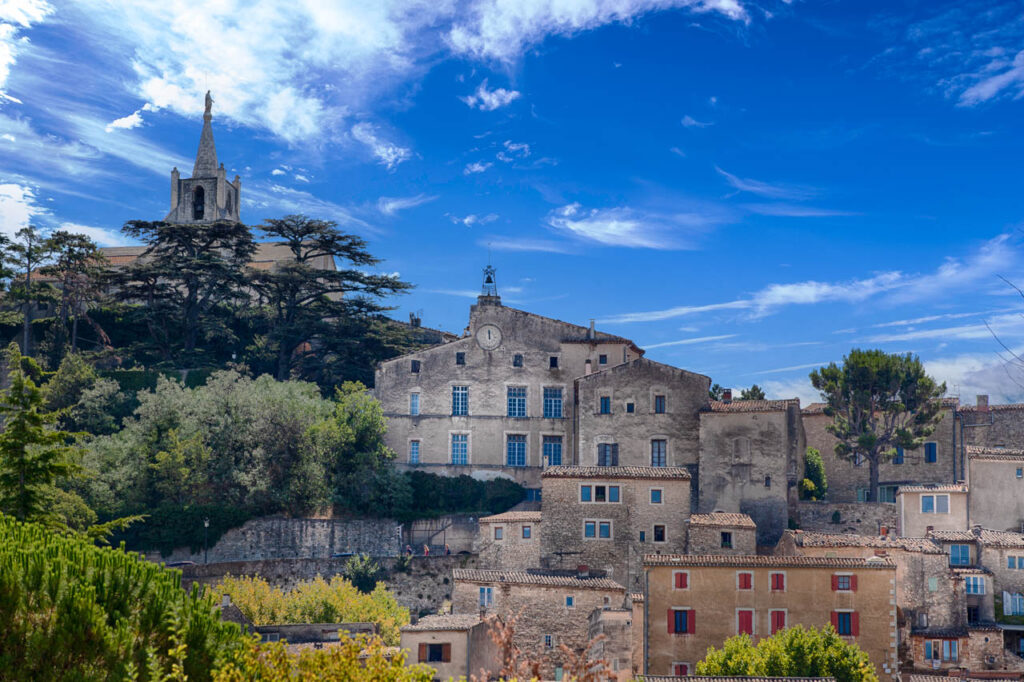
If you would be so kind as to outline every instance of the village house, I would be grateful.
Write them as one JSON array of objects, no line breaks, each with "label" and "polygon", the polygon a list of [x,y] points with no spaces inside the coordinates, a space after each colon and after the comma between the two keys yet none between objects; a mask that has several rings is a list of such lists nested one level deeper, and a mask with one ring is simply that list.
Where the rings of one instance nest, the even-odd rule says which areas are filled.
[{"label": "village house", "polygon": [[542,515],[540,511],[508,511],[500,514],[479,518],[479,530],[475,548],[481,566],[506,569],[504,570],[535,568],[540,567],[541,527]]},{"label": "village house", "polygon": [[959,406],[958,415],[960,420],[963,445],[997,449],[1014,448],[1024,442],[1024,404],[990,404],[988,395],[976,395],[976,404]]},{"label": "village house", "polygon": [[488,680],[490,676],[482,673],[496,674],[501,669],[501,653],[492,636],[492,628],[501,623],[497,616],[482,618],[479,613],[428,615],[413,624],[402,627],[400,645],[407,653],[407,660],[411,663],[421,663],[431,666],[437,671],[435,680],[468,679],[472,674]]},{"label": "village house", "polygon": [[589,646],[590,616],[595,609],[622,608],[625,598],[625,589],[614,580],[581,572],[480,570],[476,569],[453,569],[454,588],[452,598],[453,612],[459,614],[494,613],[515,627],[514,642],[529,660],[539,661],[546,679],[559,679],[568,661],[561,645],[576,653],[585,652]]},{"label": "village house", "polygon": [[896,503],[898,516],[898,534],[904,537],[926,537],[929,532],[943,530],[954,531],[967,529],[969,524],[968,509],[968,486],[964,484],[949,484],[943,485],[900,486],[897,491]]},{"label": "village house", "polygon": [[968,507],[970,524],[987,528],[1019,532],[1024,530],[1024,450],[973,446],[967,446],[966,450],[968,461],[968,483],[971,487]]},{"label": "village house", "polygon": [[698,555],[721,554],[751,555],[756,553],[756,526],[753,520],[745,514],[728,513],[694,514],[688,521],[688,530],[687,553]]},{"label": "village house", "polygon": [[746,633],[756,640],[796,624],[816,627],[831,624],[843,638],[860,646],[869,655],[881,679],[895,679],[898,670],[895,577],[896,564],[889,558],[812,557],[808,556],[648,555],[643,562],[646,570],[644,612],[646,633],[642,670],[645,675],[689,675],[710,647],[720,647],[728,637]]},{"label": "village house", "polygon": [[629,607],[596,609],[591,612],[588,639],[590,643],[589,659],[593,661],[603,661],[618,678],[617,682],[625,682],[633,676],[633,610]]}]

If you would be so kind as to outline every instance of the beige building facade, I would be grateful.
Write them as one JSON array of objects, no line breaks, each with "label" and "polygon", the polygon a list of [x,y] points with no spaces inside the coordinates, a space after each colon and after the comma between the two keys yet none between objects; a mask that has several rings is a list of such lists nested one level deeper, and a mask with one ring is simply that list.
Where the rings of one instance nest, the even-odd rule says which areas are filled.
[{"label": "beige building facade", "polygon": [[475,548],[481,566],[500,568],[506,570],[536,568],[540,566],[541,526],[542,515],[540,511],[510,511],[504,513],[480,518],[478,536]]},{"label": "beige building facade", "polygon": [[424,616],[416,623],[402,627],[400,645],[406,652],[408,662],[420,663],[433,667],[436,671],[435,679],[442,680],[468,678],[473,675],[488,679],[483,673],[497,674],[501,668],[501,653],[491,634],[498,618],[492,617],[481,619],[479,614],[468,613]]},{"label": "beige building facade", "polygon": [[971,525],[979,525],[985,528],[1018,532],[1024,531],[1024,449],[1012,449],[974,446],[967,446],[969,497],[969,519]]},{"label": "beige building facade", "polygon": [[944,485],[902,486],[897,490],[896,503],[898,515],[898,534],[904,537],[924,537],[933,531],[956,531],[965,530],[969,527],[968,504],[968,487],[965,483]]}]

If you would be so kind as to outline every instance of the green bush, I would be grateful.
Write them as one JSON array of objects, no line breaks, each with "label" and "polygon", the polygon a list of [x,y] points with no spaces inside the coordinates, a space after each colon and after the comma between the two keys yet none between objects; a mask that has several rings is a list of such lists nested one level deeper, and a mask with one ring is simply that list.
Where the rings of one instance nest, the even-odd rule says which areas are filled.
[{"label": "green bush", "polygon": [[503,478],[487,481],[480,481],[469,476],[447,477],[419,471],[412,471],[405,474],[411,488],[411,506],[400,516],[402,520],[429,517],[452,513],[502,513],[525,499],[525,489],[516,482]]},{"label": "green bush", "polygon": [[805,474],[800,486],[801,497],[806,500],[820,500],[825,498],[828,490],[827,478],[824,464],[820,453],[816,448],[808,447],[805,454]]}]

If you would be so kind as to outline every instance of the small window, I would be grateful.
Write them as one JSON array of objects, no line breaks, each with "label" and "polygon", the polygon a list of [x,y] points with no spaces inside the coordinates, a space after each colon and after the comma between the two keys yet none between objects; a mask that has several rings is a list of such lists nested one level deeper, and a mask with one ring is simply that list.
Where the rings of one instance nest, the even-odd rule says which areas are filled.
[{"label": "small window", "polygon": [[904,464],[904,449],[901,447],[897,447],[895,454],[892,460],[892,464]]},{"label": "small window", "polygon": [[515,354],[513,357],[513,367],[523,367],[523,354]]},{"label": "small window", "polygon": [[853,576],[849,575],[838,575],[834,577],[835,591],[852,591],[853,585]]},{"label": "small window", "polygon": [[457,352],[455,355],[455,364],[460,366],[465,365],[465,352]]},{"label": "small window", "polygon": [[409,444],[409,460],[410,464],[418,464],[420,461],[420,440],[412,440]]},{"label": "small window", "polygon": [[594,486],[594,502],[607,502],[607,497],[606,486],[600,485]]},{"label": "small window", "polygon": [[673,574],[673,588],[681,590],[688,589],[688,572],[684,571],[675,571]]},{"label": "small window", "polygon": [[639,534],[639,541],[642,543],[646,542],[646,532],[644,531],[640,531]]},{"label": "small window", "polygon": [[616,485],[617,486],[609,486],[608,491],[608,501],[614,503],[620,502],[620,487]]},{"label": "small window", "polygon": [[786,627],[786,610],[772,610],[770,613],[771,634],[774,634]]},{"label": "small window", "polygon": [[598,466],[609,467],[618,466],[618,443],[606,443],[598,445]]},{"label": "small window", "polygon": [[203,186],[196,186],[193,192],[193,220],[201,220],[204,218],[205,206],[205,192]]},{"label": "small window", "polygon": [[844,636],[849,636],[853,635],[852,618],[852,613],[848,612],[835,612],[836,627],[835,627],[837,634]]},{"label": "small window", "polygon": [[771,476],[767,474],[764,478],[764,487],[769,488],[771,487]]},{"label": "small window", "polygon": [[419,360],[410,360],[410,369],[411,373],[419,373],[421,364]]},{"label": "small window", "polygon": [[420,413],[420,393],[410,393],[410,407],[409,412],[411,416],[418,416]]},{"label": "small window", "polygon": [[507,389],[507,416],[511,418],[527,418],[527,387],[523,386],[509,386]]},{"label": "small window", "polygon": [[684,663],[673,663],[673,674],[676,676],[683,677],[688,676],[688,672],[689,668],[688,664]]},{"label": "small window", "polygon": [[754,629],[754,611],[749,609],[741,609],[737,611],[737,634],[743,635],[741,634],[753,635]]},{"label": "small window", "polygon": [[479,607],[487,607],[493,605],[493,588],[488,586],[483,586],[479,588]]},{"label": "small window", "polygon": [[546,633],[543,637],[543,643],[545,648],[552,648],[554,645],[554,636]]},{"label": "small window", "polygon": [[785,573],[771,573],[770,577],[771,591],[785,591]]},{"label": "small window", "polygon": [[950,546],[950,558],[949,562],[951,566],[966,566],[970,565],[970,547],[966,544],[954,544]]},{"label": "small window", "polygon": [[556,356],[549,356],[549,369],[559,369],[559,358]]},{"label": "small window", "polygon": [[739,572],[737,575],[737,589],[742,590],[753,590],[753,574],[749,572]]},{"label": "small window", "polygon": [[966,594],[985,595],[985,581],[983,576],[965,576]]},{"label": "small window", "polygon": [[721,548],[732,549],[733,547],[733,540],[731,532],[723,531],[720,536],[721,542],[720,544]]},{"label": "small window", "polygon": [[580,489],[580,502],[592,502],[592,486],[588,485],[582,485]]},{"label": "small window", "polygon": [[444,644],[427,644],[428,651],[427,662],[444,662]]},{"label": "small window", "polygon": [[452,434],[451,439],[451,463],[454,465],[468,465],[468,434]]},{"label": "small window", "polygon": [[1008,569],[1016,569],[1016,557],[1014,556],[1008,556],[1007,561],[1007,565]]},{"label": "small window", "polygon": [[630,414],[635,413],[635,404],[632,402],[627,402],[625,408],[626,406],[626,412]]},{"label": "small window", "polygon": [[865,456],[859,451],[855,451],[853,454],[853,465],[856,467],[862,467],[865,460]]},{"label": "small window", "polygon": [[665,525],[658,524],[653,526],[653,534],[654,542],[658,543],[662,543],[666,541],[666,529]]},{"label": "small window", "polygon": [[494,540],[499,541],[503,540],[503,530],[504,530],[502,526],[495,526],[493,530]]},{"label": "small window", "polygon": [[611,522],[599,522],[599,537],[607,539],[612,537],[611,532]]},{"label": "small window", "polygon": [[1016,478],[1020,479],[1024,477],[1024,468],[1017,468],[1016,471]]},{"label": "small window", "polygon": [[650,489],[650,504],[661,504],[663,497],[663,493],[662,489]]},{"label": "small window", "polygon": [[925,443],[925,463],[937,463],[937,443],[933,442]]},{"label": "small window", "polygon": [[571,609],[575,609],[575,599],[573,595],[565,595],[565,604],[566,608]]},{"label": "small window", "polygon": [[522,538],[527,540],[532,538],[532,528],[528,525],[524,525],[522,528]]},{"label": "small window", "polygon": [[542,454],[548,466],[560,466],[562,463],[562,436],[542,436]]},{"label": "small window", "polygon": [[667,441],[663,439],[655,439],[651,441],[651,467],[667,467]]},{"label": "small window", "polygon": [[600,354],[599,357],[599,365],[603,365],[607,364],[608,360],[607,355],[605,354]]},{"label": "small window", "polygon": [[657,414],[664,414],[666,411],[666,397],[663,395],[656,395],[654,398],[654,412]]},{"label": "small window", "polygon": [[468,416],[468,386],[452,386],[452,416]]},{"label": "small window", "polygon": [[611,400],[610,396],[601,396],[599,404],[599,410],[601,414],[611,414]]},{"label": "small window", "polygon": [[936,592],[938,589],[938,579],[934,577],[929,577],[928,582],[928,592]]},{"label": "small window", "polygon": [[586,521],[584,524],[584,538],[596,538],[596,522],[590,521]]},{"label": "small window", "polygon": [[686,634],[694,631],[693,622],[694,620],[691,615],[692,611],[681,609],[674,609],[672,612],[673,619],[671,632],[677,634]]}]

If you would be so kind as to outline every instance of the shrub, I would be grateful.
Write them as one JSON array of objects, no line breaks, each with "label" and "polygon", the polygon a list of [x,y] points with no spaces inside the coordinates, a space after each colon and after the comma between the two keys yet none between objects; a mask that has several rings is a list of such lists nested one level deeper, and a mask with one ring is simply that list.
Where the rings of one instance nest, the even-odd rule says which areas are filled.
[{"label": "shrub", "polygon": [[367,594],[371,593],[376,586],[381,572],[380,566],[367,554],[363,553],[349,558],[346,562],[344,570],[345,575],[352,584],[362,592]]}]

